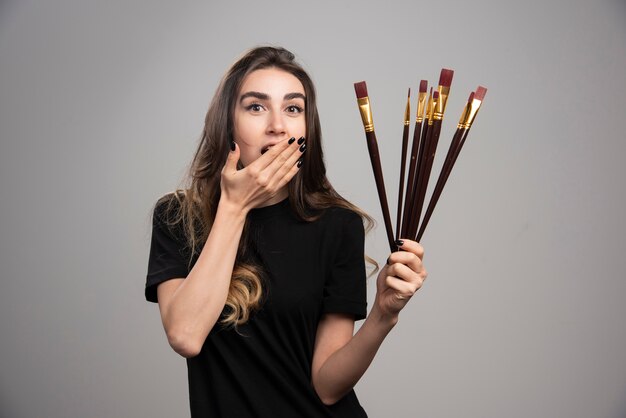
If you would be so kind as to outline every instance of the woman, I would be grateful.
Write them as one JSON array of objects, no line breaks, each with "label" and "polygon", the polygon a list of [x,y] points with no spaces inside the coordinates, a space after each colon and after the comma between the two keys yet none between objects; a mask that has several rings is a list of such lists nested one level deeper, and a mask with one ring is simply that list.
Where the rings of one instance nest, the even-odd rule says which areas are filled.
[{"label": "woman", "polygon": [[359,331],[353,336],[354,322],[366,317],[364,242],[364,220],[369,224],[370,218],[335,192],[326,177],[322,155],[320,127],[312,81],[286,49],[261,46],[246,53],[224,76],[208,110],[204,131],[190,170],[190,185],[186,190],[165,196],[156,204],[145,298],[158,303],[169,343],[176,352],[187,358],[191,411],[193,417],[366,417],[352,389],[366,370],[386,335],[398,321],[398,314],[425,279],[422,247],[409,239],[397,243],[401,251],[392,253],[377,279],[377,293],[373,307]]}]

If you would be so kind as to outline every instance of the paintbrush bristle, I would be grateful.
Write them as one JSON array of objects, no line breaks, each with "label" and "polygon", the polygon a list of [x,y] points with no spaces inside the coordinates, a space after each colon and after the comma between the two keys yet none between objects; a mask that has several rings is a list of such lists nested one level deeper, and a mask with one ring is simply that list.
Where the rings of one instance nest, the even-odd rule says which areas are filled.
[{"label": "paintbrush bristle", "polygon": [[482,101],[484,98],[486,94],[487,90],[486,88],[482,86],[478,86],[478,87],[474,96],[475,99],[478,100]]},{"label": "paintbrush bristle", "polygon": [[433,99],[438,99],[439,97],[439,91],[434,91],[432,94]]},{"label": "paintbrush bristle", "polygon": [[408,91],[408,96],[406,97],[410,98],[410,94],[411,90],[409,86]]},{"label": "paintbrush bristle", "polygon": [[428,83],[427,80],[422,80],[420,81],[419,92],[421,93],[425,93],[427,91],[427,87]]},{"label": "paintbrush bristle", "polygon": [[473,92],[471,92],[468,99],[468,103],[471,103],[473,100],[475,96],[475,93]]},{"label": "paintbrush bristle", "polygon": [[368,96],[367,88],[365,80],[360,82],[356,83],[355,82],[354,86],[357,98],[359,99]]},{"label": "paintbrush bristle", "polygon": [[445,87],[450,87],[452,80],[454,72],[453,70],[443,68],[445,69],[442,69],[440,74],[439,85]]}]

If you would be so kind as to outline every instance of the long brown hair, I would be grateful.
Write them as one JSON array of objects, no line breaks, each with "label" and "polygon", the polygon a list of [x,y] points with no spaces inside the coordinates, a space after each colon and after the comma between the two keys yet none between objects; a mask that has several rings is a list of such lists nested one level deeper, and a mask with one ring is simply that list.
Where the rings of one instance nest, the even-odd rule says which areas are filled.
[{"label": "long brown hair", "polygon": [[[294,75],[302,83],[305,93],[305,111],[307,151],[303,155],[303,162],[300,170],[288,185],[290,206],[297,216],[304,221],[314,221],[321,211],[330,207],[343,207],[358,213],[363,219],[367,230],[371,229],[373,222],[372,218],[338,194],[327,179],[321,144],[321,132],[314,85],[308,74],[294,59],[294,55],[284,48],[264,46],[251,49],[235,62],[222,79],[208,109],[201,139],[189,169],[189,187],[174,193],[175,199],[170,199],[176,208],[172,223],[181,223],[190,249],[190,261],[207,239],[216,213],[221,193],[220,184],[221,172],[230,149],[230,143],[233,138],[233,115],[240,88],[247,75],[259,69],[276,68]],[[260,266],[245,261],[249,241],[247,221],[240,242],[224,311],[221,323],[236,326],[246,322],[251,312],[259,307],[261,299],[263,270]]]}]

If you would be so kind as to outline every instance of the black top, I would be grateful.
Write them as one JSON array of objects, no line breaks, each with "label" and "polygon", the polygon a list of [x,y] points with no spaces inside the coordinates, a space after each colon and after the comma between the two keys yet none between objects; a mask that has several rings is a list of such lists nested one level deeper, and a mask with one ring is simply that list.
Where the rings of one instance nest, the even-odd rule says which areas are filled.
[{"label": "black top", "polygon": [[[367,417],[353,390],[333,406],[324,406],[311,385],[311,366],[318,323],[323,313],[344,313],[352,315],[358,320],[366,316],[366,282],[364,258],[364,230],[360,215],[343,208],[329,208],[314,222],[303,222],[295,217],[287,199],[279,204],[253,210],[249,213],[251,246],[254,261],[261,265],[266,273],[263,283],[265,298],[261,309],[237,330],[216,325],[209,334],[198,357],[187,359],[191,412],[192,417]],[[157,302],[156,288],[159,283],[172,278],[185,278],[190,271],[182,231],[168,228],[163,221],[163,211],[166,205],[162,199],[156,206],[153,219],[153,231],[146,287],[146,300]]]}]

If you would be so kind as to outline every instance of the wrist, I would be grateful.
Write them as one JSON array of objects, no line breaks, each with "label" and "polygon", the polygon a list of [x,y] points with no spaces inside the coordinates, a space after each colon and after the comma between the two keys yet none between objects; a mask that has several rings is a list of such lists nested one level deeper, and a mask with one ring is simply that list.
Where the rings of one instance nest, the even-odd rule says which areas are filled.
[{"label": "wrist", "polygon": [[391,330],[397,323],[399,319],[399,314],[386,312],[380,309],[377,303],[375,303],[370,313],[369,317],[378,325],[389,330]]},{"label": "wrist", "polygon": [[216,214],[216,218],[219,216],[224,216],[236,220],[244,221],[249,211],[249,208],[229,201],[227,199],[221,198],[219,202]]}]

